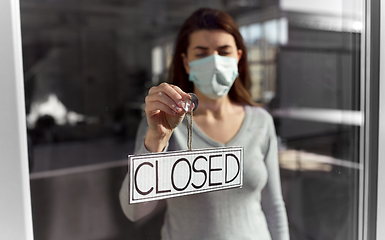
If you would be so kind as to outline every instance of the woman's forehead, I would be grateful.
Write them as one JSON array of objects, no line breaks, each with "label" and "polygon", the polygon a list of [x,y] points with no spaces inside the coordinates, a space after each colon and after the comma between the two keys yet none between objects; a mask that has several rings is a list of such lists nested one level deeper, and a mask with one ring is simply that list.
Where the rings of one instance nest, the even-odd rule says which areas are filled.
[{"label": "woman's forehead", "polygon": [[232,46],[236,46],[235,40],[233,36],[227,32],[223,30],[200,30],[193,32],[190,36],[190,41],[189,48],[193,48],[197,46],[212,47],[218,47],[226,45]]}]

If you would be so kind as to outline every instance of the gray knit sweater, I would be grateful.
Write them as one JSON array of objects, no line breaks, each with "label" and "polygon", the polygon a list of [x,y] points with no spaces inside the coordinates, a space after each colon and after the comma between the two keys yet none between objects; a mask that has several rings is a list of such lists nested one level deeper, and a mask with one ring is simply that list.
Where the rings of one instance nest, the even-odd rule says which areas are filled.
[{"label": "gray knit sweater", "polygon": [[[234,146],[244,146],[244,174],[243,187],[239,189],[232,189],[192,195],[167,199],[167,209],[164,223],[161,234],[163,240],[252,240],[285,240],[289,239],[288,226],[286,212],[281,192],[277,150],[277,142],[272,118],[263,108],[245,106],[245,118],[239,131],[231,141],[225,144],[220,143],[207,136],[198,126],[194,124],[193,137],[193,149]],[[166,151],[187,150],[187,132],[185,122],[175,129]],[[128,218],[132,219],[131,213],[138,205],[128,205],[128,176],[126,176],[121,188],[120,197],[122,207]],[[136,141],[135,154],[148,153],[143,143],[147,128],[146,121],[142,121]]]}]

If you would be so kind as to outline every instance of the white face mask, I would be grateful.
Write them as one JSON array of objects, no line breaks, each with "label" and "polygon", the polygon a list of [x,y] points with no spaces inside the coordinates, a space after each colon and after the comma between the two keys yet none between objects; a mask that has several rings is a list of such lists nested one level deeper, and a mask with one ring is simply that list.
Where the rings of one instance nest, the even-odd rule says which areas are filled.
[{"label": "white face mask", "polygon": [[226,95],[229,91],[235,80],[238,76],[238,69],[237,65],[238,63],[237,59],[230,57],[226,57],[214,54],[204,58],[190,62],[189,65],[190,69],[189,80],[193,82],[196,87],[204,94],[208,97],[212,99],[218,99]]}]

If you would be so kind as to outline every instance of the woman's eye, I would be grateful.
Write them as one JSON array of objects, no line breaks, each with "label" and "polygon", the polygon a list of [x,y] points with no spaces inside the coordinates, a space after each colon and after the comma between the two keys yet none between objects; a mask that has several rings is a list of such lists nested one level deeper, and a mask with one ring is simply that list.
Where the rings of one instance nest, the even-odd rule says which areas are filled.
[{"label": "woman's eye", "polygon": [[231,54],[228,52],[221,52],[219,53],[221,56],[225,56]]},{"label": "woman's eye", "polygon": [[198,54],[195,56],[201,58],[206,56],[206,53],[199,53],[201,54]]}]

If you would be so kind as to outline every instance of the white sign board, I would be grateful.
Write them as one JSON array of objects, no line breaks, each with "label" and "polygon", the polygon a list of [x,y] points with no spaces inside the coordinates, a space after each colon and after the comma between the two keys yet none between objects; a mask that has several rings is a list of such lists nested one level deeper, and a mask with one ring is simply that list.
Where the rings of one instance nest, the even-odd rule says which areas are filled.
[{"label": "white sign board", "polygon": [[188,151],[179,151],[160,153],[155,153],[140,155],[133,155],[129,156],[129,168],[130,174],[129,195],[129,203],[131,204],[187,195],[212,191],[233,188],[242,187],[243,181],[243,147],[230,147],[226,148],[205,149]]}]

